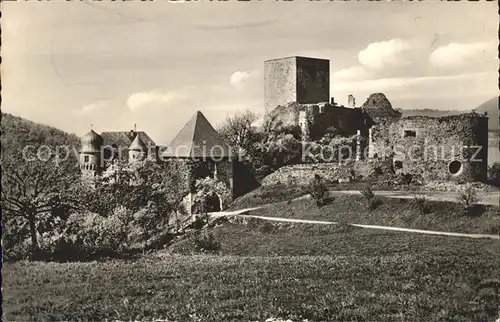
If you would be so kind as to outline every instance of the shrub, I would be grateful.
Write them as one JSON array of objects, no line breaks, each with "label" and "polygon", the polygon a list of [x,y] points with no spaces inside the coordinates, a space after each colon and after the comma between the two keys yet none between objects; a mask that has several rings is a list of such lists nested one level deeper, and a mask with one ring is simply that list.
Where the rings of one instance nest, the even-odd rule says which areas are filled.
[{"label": "shrub", "polygon": [[403,185],[409,185],[411,182],[412,184],[413,177],[410,173],[401,173],[397,178],[397,183]]},{"label": "shrub", "polygon": [[424,195],[419,195],[415,194],[414,197],[414,201],[420,214],[422,215],[426,214],[430,212],[430,208]]},{"label": "shrub", "polygon": [[216,239],[211,232],[204,231],[202,232],[197,232],[194,237],[194,241],[195,247],[198,252],[206,252],[215,253],[219,252],[221,246],[219,241],[216,240]]},{"label": "shrub", "polygon": [[465,185],[459,189],[459,194],[457,198],[458,203],[462,206],[465,214],[468,214],[469,212],[473,207],[475,205],[480,201],[480,197],[478,194],[476,189],[470,184]]},{"label": "shrub", "polygon": [[315,174],[314,178],[310,183],[308,187],[308,191],[309,193],[316,202],[317,206],[320,207],[324,205],[326,201],[327,197],[328,189],[325,184],[322,178],[317,174]]},{"label": "shrub", "polygon": [[360,192],[365,199],[367,203],[367,207],[370,211],[375,209],[380,203],[381,202],[376,196],[371,186],[367,184],[367,186],[361,189]]},{"label": "shrub", "polygon": [[495,185],[500,186],[500,162],[496,162],[491,166],[489,167],[488,172],[488,176],[490,181]]}]

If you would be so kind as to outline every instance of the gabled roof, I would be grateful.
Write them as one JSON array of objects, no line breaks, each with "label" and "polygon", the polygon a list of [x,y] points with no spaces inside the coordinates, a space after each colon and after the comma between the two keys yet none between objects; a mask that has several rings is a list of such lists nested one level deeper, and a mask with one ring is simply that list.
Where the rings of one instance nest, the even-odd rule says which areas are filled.
[{"label": "gabled roof", "polygon": [[102,132],[101,135],[104,140],[104,146],[108,145],[113,146],[111,145],[115,145],[118,147],[128,148],[131,144],[136,136],[137,135],[147,148],[147,146],[157,146],[154,142],[145,132],[141,131],[133,132],[135,131],[117,131],[113,132]]},{"label": "gabled roof", "polygon": [[[142,142],[145,148],[144,152],[148,154],[148,157],[155,158],[157,157],[157,150],[156,145],[152,139],[143,131],[117,131],[113,132],[102,132],[101,135],[104,140],[103,147],[114,147],[115,151],[118,151],[117,157],[123,160],[128,160],[128,153],[129,149],[133,142],[136,138]],[[106,157],[109,157],[109,148],[104,150]]]},{"label": "gabled roof", "polygon": [[193,117],[188,121],[168,146],[168,148],[160,155],[164,157],[193,158],[215,158],[228,157],[230,156],[229,147],[220,136],[200,111],[197,111]]}]

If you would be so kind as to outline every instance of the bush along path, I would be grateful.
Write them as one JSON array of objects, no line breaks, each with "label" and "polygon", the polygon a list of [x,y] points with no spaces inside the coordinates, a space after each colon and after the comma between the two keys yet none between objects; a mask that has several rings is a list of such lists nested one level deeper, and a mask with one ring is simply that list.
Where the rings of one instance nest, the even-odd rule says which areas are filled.
[{"label": "bush along path", "polygon": [[[432,235],[436,235],[457,237],[489,239],[500,239],[500,235],[486,234],[478,234],[462,233],[426,230],[418,229],[413,229],[397,227],[357,224],[348,224],[348,225],[361,228],[372,229],[396,231]],[[319,224],[326,225],[337,225],[337,222],[323,221],[309,220],[286,218],[261,216],[249,215],[245,213],[262,208],[266,206],[259,206],[261,207],[256,207],[238,210],[234,211],[218,212],[208,214],[213,217],[218,217],[237,216],[247,218],[252,218],[264,220],[285,222],[294,223]]]}]

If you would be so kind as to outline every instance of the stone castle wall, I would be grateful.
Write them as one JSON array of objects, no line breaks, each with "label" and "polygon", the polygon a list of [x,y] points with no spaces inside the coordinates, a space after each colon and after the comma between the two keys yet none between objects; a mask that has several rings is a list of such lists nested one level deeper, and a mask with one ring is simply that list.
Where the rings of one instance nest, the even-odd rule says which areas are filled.
[{"label": "stone castle wall", "polygon": [[[414,117],[398,118],[391,121],[383,122],[376,125],[371,129],[370,156],[375,158],[392,157],[395,165],[396,172],[420,175],[427,180],[479,181],[487,180],[487,160],[488,138],[487,128],[488,119],[475,114],[463,114],[438,118],[428,117]],[[471,159],[478,150],[480,153],[475,157],[476,161]]]},{"label": "stone castle wall", "polygon": [[322,137],[327,130],[334,129],[338,135],[347,137],[358,134],[362,137],[368,139],[368,130],[372,123],[368,115],[358,108],[349,108],[328,103],[310,104],[301,104],[293,102],[284,106],[280,106],[269,113],[276,115],[279,120],[286,126],[298,126],[302,129],[303,139],[308,140],[316,140]]},{"label": "stone castle wall", "polygon": [[326,183],[336,183],[340,181],[347,181],[360,179],[382,174],[393,174],[392,163],[389,162],[362,160],[360,161],[353,161],[341,164],[337,162],[329,163],[303,164],[291,165],[283,167],[279,169],[262,180],[262,185],[271,185],[276,183],[300,185],[308,185],[313,179],[316,174],[323,178]]}]

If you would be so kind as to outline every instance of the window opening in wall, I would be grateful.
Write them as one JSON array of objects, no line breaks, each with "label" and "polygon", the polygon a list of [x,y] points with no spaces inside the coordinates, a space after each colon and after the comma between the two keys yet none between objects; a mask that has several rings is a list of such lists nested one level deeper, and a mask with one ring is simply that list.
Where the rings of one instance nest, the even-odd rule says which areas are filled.
[{"label": "window opening in wall", "polygon": [[403,167],[403,162],[399,160],[398,160],[394,162],[394,168],[397,169],[402,169]]},{"label": "window opening in wall", "polygon": [[453,175],[459,175],[462,169],[462,162],[461,162],[457,160],[454,160],[450,162],[448,166],[449,173]]},{"label": "window opening in wall", "polygon": [[89,156],[84,156],[84,162],[89,162]]},{"label": "window opening in wall", "polygon": [[404,130],[404,137],[416,137],[416,131],[414,130]]}]

